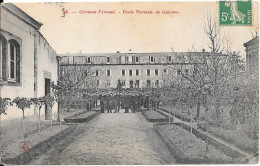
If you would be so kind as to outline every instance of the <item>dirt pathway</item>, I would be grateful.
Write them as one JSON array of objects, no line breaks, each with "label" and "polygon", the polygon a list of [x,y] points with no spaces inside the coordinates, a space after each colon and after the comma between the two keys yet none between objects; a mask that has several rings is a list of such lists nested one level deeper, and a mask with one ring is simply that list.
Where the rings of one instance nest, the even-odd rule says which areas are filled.
[{"label": "dirt pathway", "polygon": [[175,161],[170,152],[166,146],[152,128],[152,123],[148,123],[141,113],[113,113],[111,114],[102,114],[97,117],[88,123],[79,124],[76,130],[51,148],[45,153],[32,160],[29,164],[70,164],[174,164]]}]

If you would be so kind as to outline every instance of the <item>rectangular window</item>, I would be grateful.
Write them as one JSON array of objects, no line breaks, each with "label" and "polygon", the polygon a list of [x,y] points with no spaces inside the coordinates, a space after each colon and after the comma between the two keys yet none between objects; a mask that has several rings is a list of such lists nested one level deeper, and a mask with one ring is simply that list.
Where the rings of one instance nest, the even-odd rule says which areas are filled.
[{"label": "rectangular window", "polygon": [[147,80],[147,87],[151,87],[151,80]]},{"label": "rectangular window", "polygon": [[122,76],[125,76],[125,70],[122,70]]},{"label": "rectangular window", "polygon": [[98,79],[96,83],[98,84],[96,85],[98,89],[99,87],[99,81]]},{"label": "rectangular window", "polygon": [[129,76],[132,76],[132,70],[129,70]]},{"label": "rectangular window", "polygon": [[121,81],[122,86],[125,86],[125,81]]},{"label": "rectangular window", "polygon": [[129,63],[132,63],[132,56],[129,56],[128,59]]},{"label": "rectangular window", "polygon": [[158,75],[158,73],[159,73],[157,68],[156,70],[155,68],[155,75],[159,76]]},{"label": "rectangular window", "polygon": [[0,80],[2,80],[2,56],[3,58],[2,50],[3,52],[2,46],[3,48],[2,40],[0,40]]},{"label": "rectangular window", "polygon": [[167,73],[167,69],[164,69],[164,73]]},{"label": "rectangular window", "polygon": [[139,88],[140,84],[140,81],[138,80],[136,80],[136,86],[134,87]]},{"label": "rectangular window", "polygon": [[96,76],[99,76],[99,72],[100,71],[96,70]]},{"label": "rectangular window", "polygon": [[136,76],[139,76],[139,70],[136,70]]},{"label": "rectangular window", "polygon": [[150,76],[150,71],[151,70],[147,69],[147,76]]},{"label": "rectangular window", "polygon": [[125,62],[128,63],[128,56],[125,57]]},{"label": "rectangular window", "polygon": [[171,56],[168,56],[168,62],[171,62]]},{"label": "rectangular window", "polygon": [[159,80],[156,80],[155,83],[155,85],[158,89],[159,85]]},{"label": "rectangular window", "polygon": [[110,63],[110,57],[107,57],[107,63]]},{"label": "rectangular window", "polygon": [[91,58],[89,57],[86,58],[86,63],[89,63],[87,64],[91,63]]},{"label": "rectangular window", "polygon": [[132,62],[135,63],[135,56],[132,56]]},{"label": "rectangular window", "polygon": [[135,57],[136,60],[134,61],[137,63],[139,63],[139,57]]},{"label": "rectangular window", "polygon": [[149,56],[150,63],[154,63],[154,56]]},{"label": "rectangular window", "polygon": [[107,70],[107,76],[110,76],[110,70]]},{"label": "rectangular window", "polygon": [[10,43],[10,55],[9,59],[10,57],[9,61],[10,59],[10,63],[9,78],[11,79],[15,79],[16,71],[16,48],[14,44],[12,43]]},{"label": "rectangular window", "polygon": [[131,79],[130,84],[130,88],[131,88],[135,87],[133,85],[133,81]]}]

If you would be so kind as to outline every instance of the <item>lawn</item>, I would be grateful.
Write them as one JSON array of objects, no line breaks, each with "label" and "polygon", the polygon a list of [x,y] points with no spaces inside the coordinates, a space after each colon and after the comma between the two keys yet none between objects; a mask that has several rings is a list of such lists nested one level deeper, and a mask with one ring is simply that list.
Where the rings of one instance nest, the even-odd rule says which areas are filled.
[{"label": "lawn", "polygon": [[233,130],[227,130],[220,128],[211,126],[207,128],[207,131],[212,134],[234,145],[251,154],[253,154],[258,153],[258,149],[259,141],[256,139],[249,138],[244,132]]},{"label": "lawn", "polygon": [[159,129],[168,137],[177,148],[176,150],[178,150],[176,153],[183,155],[182,157],[189,159],[196,160],[200,159],[201,160],[206,161],[206,163],[224,163],[231,162],[232,158],[226,155],[222,152],[216,149],[212,146],[208,144],[208,151],[206,151],[206,143],[202,140],[195,136],[195,135],[184,129],[180,126],[173,124],[167,124],[165,125],[159,125]]}]

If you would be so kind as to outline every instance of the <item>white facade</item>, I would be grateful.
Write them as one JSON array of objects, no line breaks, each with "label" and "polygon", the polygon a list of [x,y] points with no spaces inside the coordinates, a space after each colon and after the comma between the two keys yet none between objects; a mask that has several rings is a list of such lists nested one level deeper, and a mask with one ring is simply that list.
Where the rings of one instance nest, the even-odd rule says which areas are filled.
[{"label": "white facade", "polygon": [[[57,62],[56,53],[39,31],[42,24],[32,18],[13,4],[1,4],[1,42],[0,47],[1,45],[0,86],[0,96],[4,98],[26,97],[29,98],[45,96],[46,91],[45,82],[57,81],[57,76],[58,64]],[[14,107],[8,107],[7,115],[2,116],[2,120],[4,120],[22,117],[22,111],[13,106]],[[27,116],[34,115],[34,105],[29,109],[25,110],[25,115]],[[53,113],[57,112],[57,103],[53,108]],[[45,108],[42,108],[41,115],[45,113]],[[11,43],[15,43],[14,47]],[[50,80],[45,81],[46,79]]]}]

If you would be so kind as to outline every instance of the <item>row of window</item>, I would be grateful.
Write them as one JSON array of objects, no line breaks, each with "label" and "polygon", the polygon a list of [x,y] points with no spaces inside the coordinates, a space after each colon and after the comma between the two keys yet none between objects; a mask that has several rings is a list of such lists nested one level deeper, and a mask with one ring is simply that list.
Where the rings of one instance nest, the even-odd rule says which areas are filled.
[{"label": "row of window", "polygon": [[[118,56],[120,57],[116,57],[117,63],[121,63],[119,64],[123,63],[127,64],[132,63],[139,63],[140,61],[139,56]],[[148,58],[148,62],[151,63],[155,63],[155,56],[149,56]],[[91,64],[91,57],[86,57],[85,63],[87,64]],[[111,63],[111,57],[106,57],[106,63],[109,64]],[[172,62],[172,58],[171,56],[167,56],[167,62]]]},{"label": "row of window", "polygon": [[19,82],[20,78],[20,46],[16,40],[12,39],[8,41],[1,35],[0,36],[0,81],[17,82]]},{"label": "row of window", "polygon": [[[133,76],[133,74],[134,72],[136,76],[139,76],[140,72],[140,70],[129,70],[129,76]],[[155,68],[154,73],[157,77],[159,75],[159,71],[160,70],[156,69]],[[146,70],[146,75],[149,76],[151,75],[151,70],[149,69]],[[110,70],[106,70],[106,76],[111,76],[111,74]],[[124,76],[126,75],[126,70],[121,70],[121,75]],[[96,70],[95,75],[95,76],[99,76],[100,74],[99,70]],[[164,71],[165,74],[167,71],[167,69],[162,70]]]},{"label": "row of window", "polygon": [[[140,88],[140,80],[130,80],[129,83],[129,87],[132,88]],[[146,84],[145,87],[150,88],[148,87],[152,87],[152,85],[151,80],[146,80]],[[159,87],[160,80],[159,82],[159,80],[155,80],[154,85],[154,87]],[[109,87],[111,86],[111,84],[109,80],[105,82],[105,85]],[[126,85],[126,81],[121,81],[121,84],[124,88]],[[100,82],[98,79],[96,82],[96,85],[99,89],[100,83]]]}]

